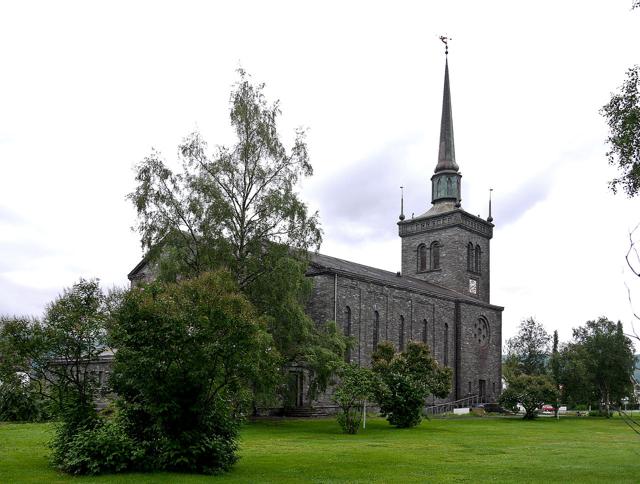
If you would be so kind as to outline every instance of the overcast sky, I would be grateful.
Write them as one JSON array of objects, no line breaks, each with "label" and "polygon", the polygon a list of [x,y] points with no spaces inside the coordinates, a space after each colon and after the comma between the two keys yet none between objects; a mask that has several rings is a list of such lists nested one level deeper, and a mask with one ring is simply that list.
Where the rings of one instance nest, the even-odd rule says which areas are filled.
[{"label": "overcast sky", "polygon": [[180,139],[197,128],[211,145],[232,143],[227,101],[239,65],[265,84],[268,97],[282,100],[281,131],[289,141],[296,126],[306,127],[314,175],[300,186],[302,197],[320,214],[324,229],[323,253],[394,271],[400,269],[400,240],[397,235],[400,185],[405,186],[405,213],[423,213],[430,205],[429,180],[437,160],[444,60],[440,34],[452,36],[449,58],[457,160],[463,175],[463,209],[486,218],[489,187],[494,188],[494,236],[491,249],[492,303],[504,306],[503,335],[513,336],[521,319],[534,316],[567,341],[573,328],[603,314],[631,326],[632,316],[624,283],[629,284],[640,310],[640,285],[624,268],[629,232],[640,220],[640,202],[610,193],[606,182],[617,173],[606,163],[606,124],[598,111],[624,79],[626,69],[640,61],[640,10],[630,11],[632,0],[510,2],[239,2],[0,2],[0,314],[40,314],[47,302],[80,277],[99,277],[105,286],[127,284],[126,275],[142,257],[138,236],[130,230],[136,215],[124,196],[134,188],[133,166],[155,147],[172,162]]}]

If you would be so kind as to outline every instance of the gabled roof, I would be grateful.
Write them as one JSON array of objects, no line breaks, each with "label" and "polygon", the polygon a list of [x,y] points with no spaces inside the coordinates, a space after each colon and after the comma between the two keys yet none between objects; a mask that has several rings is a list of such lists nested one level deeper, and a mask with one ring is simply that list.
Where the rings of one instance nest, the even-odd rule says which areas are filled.
[{"label": "gabled roof", "polygon": [[[461,301],[472,304],[502,310],[502,307],[489,304],[439,285],[408,276],[399,275],[395,273],[318,253],[308,252],[309,258],[309,268],[308,275],[313,276],[314,274],[329,273],[347,276],[357,279],[425,294],[445,299]],[[148,262],[148,258],[144,257],[128,275],[130,281]]]},{"label": "gabled roof", "polygon": [[348,276],[367,281],[380,283],[388,286],[426,294],[446,299],[462,301],[476,305],[489,306],[502,311],[502,307],[492,305],[436,284],[412,277],[403,275],[341,259],[317,253],[310,253],[310,267],[314,269],[316,273],[333,273]]}]

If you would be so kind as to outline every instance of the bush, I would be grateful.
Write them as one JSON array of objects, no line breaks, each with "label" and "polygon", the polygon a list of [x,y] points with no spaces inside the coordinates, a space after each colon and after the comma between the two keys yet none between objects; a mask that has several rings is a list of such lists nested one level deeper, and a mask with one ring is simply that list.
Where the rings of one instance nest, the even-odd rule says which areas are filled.
[{"label": "bush", "polygon": [[36,422],[48,420],[50,416],[48,409],[41,395],[33,391],[16,377],[15,381],[5,380],[0,383],[0,421],[9,421]]},{"label": "bush", "polygon": [[211,474],[228,470],[236,460],[238,429],[246,411],[250,409],[253,384],[271,381],[277,370],[278,354],[261,318],[257,317],[251,304],[238,291],[237,286],[229,274],[221,271],[172,284],[157,283],[136,288],[126,294],[112,330],[113,343],[118,349],[110,381],[119,398],[118,404],[127,433],[144,451],[144,468]]},{"label": "bush", "polygon": [[344,367],[340,374],[341,380],[334,394],[334,400],[340,407],[337,417],[337,421],[345,433],[354,434],[358,432],[362,418],[362,414],[365,401],[371,398],[373,391],[373,375],[371,370],[352,364]]},{"label": "bush", "polygon": [[375,391],[382,415],[387,417],[388,422],[397,427],[412,427],[417,425],[421,422],[423,409],[427,397],[431,394],[441,398],[445,397],[450,391],[452,374],[450,368],[440,367],[425,344],[411,341],[404,352],[396,353],[393,345],[389,342],[385,342],[379,345],[373,356],[373,369],[378,378]]},{"label": "bush", "polygon": [[77,475],[111,473],[133,470],[139,467],[143,452],[127,434],[122,424],[115,418],[114,420],[99,420],[94,427],[90,427],[78,429],[74,432],[64,423],[59,426],[52,446],[54,451],[52,457],[52,461],[56,467],[67,473]]},{"label": "bush", "polygon": [[505,407],[516,411],[518,402],[524,407],[525,411],[524,419],[534,419],[537,415],[538,410],[544,403],[557,401],[558,391],[555,386],[547,376],[533,376],[523,374],[512,378],[507,389],[503,391],[499,398],[499,403]]}]

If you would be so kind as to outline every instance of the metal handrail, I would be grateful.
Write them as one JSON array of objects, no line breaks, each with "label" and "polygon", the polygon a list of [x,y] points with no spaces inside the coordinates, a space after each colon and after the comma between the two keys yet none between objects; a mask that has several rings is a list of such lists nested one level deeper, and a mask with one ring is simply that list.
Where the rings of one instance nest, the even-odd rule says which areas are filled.
[{"label": "metal handrail", "polygon": [[455,408],[459,408],[471,406],[479,403],[479,394],[474,394],[458,400],[452,402],[448,402],[436,405],[429,406],[424,408],[424,413],[433,415],[441,413],[451,412]]}]

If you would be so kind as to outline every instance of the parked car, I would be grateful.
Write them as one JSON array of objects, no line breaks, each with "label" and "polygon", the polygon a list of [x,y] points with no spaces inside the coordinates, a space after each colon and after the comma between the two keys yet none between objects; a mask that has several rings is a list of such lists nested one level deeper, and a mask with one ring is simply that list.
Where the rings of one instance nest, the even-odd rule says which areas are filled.
[{"label": "parked car", "polygon": [[506,410],[498,404],[496,403],[484,403],[486,404],[481,404],[480,407],[484,408],[485,412],[490,413],[499,413],[503,414],[507,413],[507,410]]},{"label": "parked car", "polygon": [[556,412],[555,411],[555,407],[554,406],[549,404],[544,404],[541,409],[543,414],[544,413],[547,414]]}]

